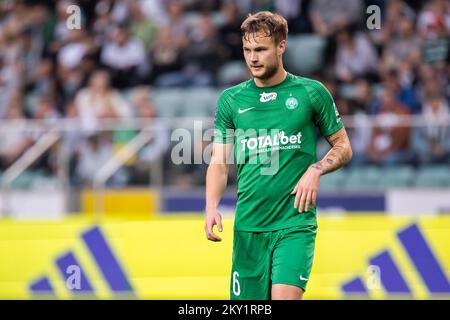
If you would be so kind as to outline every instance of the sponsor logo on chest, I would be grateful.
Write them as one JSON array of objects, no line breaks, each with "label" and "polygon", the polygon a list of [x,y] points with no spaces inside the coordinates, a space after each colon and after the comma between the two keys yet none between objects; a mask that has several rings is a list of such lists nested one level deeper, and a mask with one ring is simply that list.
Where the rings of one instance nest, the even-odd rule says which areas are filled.
[{"label": "sponsor logo on chest", "polygon": [[278,93],[274,92],[267,93],[264,92],[260,94],[260,98],[259,100],[264,103],[272,100],[276,100],[277,96],[277,94]]}]

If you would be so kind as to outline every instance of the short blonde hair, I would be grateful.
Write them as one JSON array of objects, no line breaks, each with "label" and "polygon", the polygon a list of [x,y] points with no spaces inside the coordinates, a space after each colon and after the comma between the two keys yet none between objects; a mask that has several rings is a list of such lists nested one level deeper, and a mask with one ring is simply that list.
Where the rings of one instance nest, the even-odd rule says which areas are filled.
[{"label": "short blonde hair", "polygon": [[285,18],[278,14],[267,11],[262,11],[257,13],[248,15],[241,25],[241,31],[244,39],[248,40],[250,34],[262,32],[269,37],[273,37],[276,45],[281,41],[287,39],[288,30],[288,26],[287,22]]}]

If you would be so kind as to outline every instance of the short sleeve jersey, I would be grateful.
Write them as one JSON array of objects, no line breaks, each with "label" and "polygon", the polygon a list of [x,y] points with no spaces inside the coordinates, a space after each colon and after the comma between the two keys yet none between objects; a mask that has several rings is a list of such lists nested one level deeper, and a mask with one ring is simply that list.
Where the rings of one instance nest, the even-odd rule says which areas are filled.
[{"label": "short sleeve jersey", "polygon": [[317,224],[315,207],[310,207],[308,212],[300,213],[294,207],[295,195],[290,195],[293,189],[308,167],[317,161],[316,155],[317,129],[325,136],[329,136],[341,129],[343,125],[334,101],[328,90],[318,81],[288,73],[286,77],[280,84],[269,87],[258,87],[252,79],[223,91],[218,100],[214,128],[214,143],[234,143],[234,161],[237,171],[237,202],[235,218],[235,231],[272,231],[297,226]]}]

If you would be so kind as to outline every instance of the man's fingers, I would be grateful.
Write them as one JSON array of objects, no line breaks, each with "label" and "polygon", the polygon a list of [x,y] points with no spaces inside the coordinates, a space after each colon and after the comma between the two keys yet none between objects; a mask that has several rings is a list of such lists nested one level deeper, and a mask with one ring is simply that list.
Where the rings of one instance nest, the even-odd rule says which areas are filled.
[{"label": "man's fingers", "polygon": [[215,234],[213,233],[215,232],[210,231],[212,232],[209,232],[207,236],[208,240],[215,241],[215,242],[223,240]]},{"label": "man's fingers", "polygon": [[299,212],[303,212],[304,205],[306,198],[306,190],[302,190],[302,192],[301,196],[298,210]]},{"label": "man's fingers", "polygon": [[305,205],[305,210],[303,211],[307,212],[309,210],[310,202],[311,204],[312,195],[312,191],[310,191],[307,193]]},{"label": "man's fingers", "polygon": [[209,238],[209,236],[211,228],[209,224],[207,223],[205,223],[204,230],[205,230],[205,234],[207,238],[208,240]]},{"label": "man's fingers", "polygon": [[215,221],[217,225],[218,231],[221,232],[222,232],[223,228],[222,225],[221,216],[218,216]]},{"label": "man's fingers", "polygon": [[313,191],[312,194],[312,204],[315,208],[316,206],[317,192],[315,191]]},{"label": "man's fingers", "polygon": [[222,239],[214,234],[213,232],[212,234],[208,235],[207,239],[211,241],[218,242],[220,242]]},{"label": "man's fingers", "polygon": [[296,193],[298,184],[294,187],[294,188],[292,192],[291,191],[291,195],[295,194]]},{"label": "man's fingers", "polygon": [[207,239],[211,241],[217,242],[223,240],[215,234],[214,235],[213,229],[213,225],[214,227],[215,222],[211,223],[206,223],[205,226],[205,231]]},{"label": "man's fingers", "polygon": [[295,199],[294,202],[294,208],[298,208],[299,203],[301,195],[301,193],[302,193],[300,188],[297,188],[296,193]]}]

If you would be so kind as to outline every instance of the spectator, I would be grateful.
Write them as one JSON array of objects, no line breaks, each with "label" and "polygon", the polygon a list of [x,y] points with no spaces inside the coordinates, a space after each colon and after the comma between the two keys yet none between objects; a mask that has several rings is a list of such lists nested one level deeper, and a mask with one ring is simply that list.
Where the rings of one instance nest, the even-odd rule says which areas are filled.
[{"label": "spectator", "polygon": [[188,26],[184,18],[184,12],[185,12],[182,0],[167,0],[168,23],[164,26],[170,26],[171,33],[173,37],[172,40],[180,47],[185,47],[188,43]]},{"label": "spectator", "polygon": [[129,32],[126,27],[124,25],[116,27],[118,28],[113,32],[111,41],[105,44],[102,50],[101,59],[102,64],[109,68],[111,72],[113,86],[120,89],[129,87],[141,83],[145,76],[147,76],[150,68],[148,60],[146,56],[145,46],[140,39],[130,37]]},{"label": "spectator", "polygon": [[153,65],[152,70],[152,80],[156,79],[161,75],[172,72],[178,71],[182,68],[181,57],[181,48],[176,42],[171,40],[172,31],[169,26],[159,29],[157,38],[151,54],[152,58]]},{"label": "spectator", "polygon": [[136,38],[141,40],[146,50],[151,49],[156,39],[157,29],[155,25],[152,21],[145,17],[141,7],[138,2],[134,1],[130,3],[131,18],[130,25],[130,32],[132,36]]},{"label": "spectator", "polygon": [[226,2],[222,7],[221,12],[224,17],[225,23],[219,28],[218,32],[221,38],[221,43],[225,44],[226,56],[231,60],[241,60],[243,56],[242,49],[242,37],[240,29],[242,15],[236,2]]},{"label": "spectator", "polygon": [[193,82],[197,82],[197,78],[204,77],[204,83],[200,79],[200,84],[214,85],[214,76],[224,59],[223,52],[221,45],[216,34],[217,32],[213,23],[209,17],[205,15],[203,15],[198,18],[190,35],[190,42],[184,53],[185,67],[188,70],[192,70],[195,74],[191,76],[195,79],[189,79]]},{"label": "spectator", "polygon": [[[415,114],[420,113],[421,106],[418,100],[417,95],[415,88],[411,85],[403,85],[400,83],[399,74],[397,70],[393,69],[388,71],[383,80],[383,85],[384,89],[388,90],[394,93],[397,100],[408,108],[410,112]],[[380,106],[380,102],[378,100],[373,106],[372,113],[377,114],[379,111]]]},{"label": "spectator", "polygon": [[300,33],[308,33],[312,32],[312,24],[308,15],[310,0],[274,0],[275,11],[280,14],[287,19],[289,27],[289,32],[293,34]]},{"label": "spectator", "polygon": [[142,11],[149,21],[151,21],[155,24],[158,29],[169,24],[169,19],[168,14],[166,9],[166,5],[167,1],[165,0],[138,0]]},{"label": "spectator", "polygon": [[82,29],[73,29],[70,33],[70,35],[67,42],[61,49],[58,53],[58,64],[59,69],[58,71],[61,79],[65,79],[65,74],[68,70],[73,69],[79,67],[83,58],[86,54],[90,54],[94,53],[98,49],[92,38],[87,34],[86,30]]},{"label": "spectator", "polygon": [[108,1],[99,1],[95,6],[95,11],[96,15],[91,29],[92,31],[92,35],[98,45],[102,46],[110,40],[110,36],[114,31],[116,27],[112,15],[112,4]]},{"label": "spectator", "polygon": [[420,48],[422,44],[422,40],[417,34],[415,29],[414,16],[405,14],[396,17],[395,23],[396,29],[387,40],[383,52],[382,62],[383,70],[387,71],[388,70],[394,68],[400,63],[407,62],[417,65],[420,61]]},{"label": "spectator", "polygon": [[373,79],[377,69],[378,59],[375,49],[364,34],[357,32],[355,25],[345,28],[338,32],[337,39],[337,49],[335,63],[335,70],[337,78],[341,81],[348,82],[352,81],[356,77],[365,76]]},{"label": "spectator", "polygon": [[409,152],[410,124],[409,117],[410,113],[407,107],[401,104],[395,97],[395,93],[386,90],[381,97],[381,109],[375,120],[375,124],[372,133],[366,154],[370,163],[389,166],[407,162],[409,159]]},{"label": "spectator", "polygon": [[33,117],[37,119],[41,119],[45,121],[44,125],[45,124],[49,124],[49,120],[51,121],[56,119],[60,117],[60,115],[57,110],[56,107],[55,103],[51,97],[47,96],[41,96],[37,101],[36,106],[34,111],[33,109]]},{"label": "spectator", "polygon": [[95,130],[97,127],[98,120],[104,118],[127,118],[131,116],[131,111],[128,105],[118,92],[110,87],[110,81],[109,74],[105,71],[99,70],[92,75],[89,82],[89,86],[79,91],[75,98],[75,103],[81,122],[85,129]]},{"label": "spectator", "polygon": [[371,121],[368,115],[368,111],[373,101],[373,90],[369,82],[365,78],[360,78],[355,81],[355,91],[353,96],[349,101],[351,106],[350,111],[353,118],[353,125],[349,127],[348,132],[350,140],[352,144],[353,156],[352,160],[350,164],[354,166],[365,164],[367,160],[365,154],[368,145],[369,145],[372,133]]},{"label": "spectator", "polygon": [[67,28],[67,21],[71,13],[67,11],[67,8],[72,5],[76,5],[79,4],[75,1],[63,0],[57,2],[56,9],[56,18],[57,20],[55,24],[53,37],[54,41],[52,47],[52,51],[55,52],[59,51],[63,44],[67,42],[70,38],[71,30]]},{"label": "spectator", "polygon": [[[450,141],[448,123],[450,88],[450,6],[447,0],[412,1],[408,0],[342,0],[338,1],[320,0],[138,0],[59,0],[52,6],[50,1],[19,0],[0,2],[0,120],[6,118],[21,130],[26,130],[25,120],[29,118],[36,124],[43,124],[43,130],[25,134],[14,131],[5,133],[0,145],[0,162],[8,166],[44,132],[54,120],[62,116],[77,126],[80,121],[83,130],[71,130],[63,140],[71,145],[67,153],[71,158],[71,176],[76,177],[79,171],[84,184],[90,185],[90,177],[100,167],[93,164],[113,155],[118,144],[132,140],[138,129],[126,130],[119,125],[112,134],[95,135],[102,119],[142,118],[157,127],[155,138],[136,155],[131,169],[138,168],[129,179],[126,171],[119,174],[115,183],[147,183],[149,169],[162,157],[165,167],[170,165],[168,130],[162,126],[148,88],[141,85],[182,87],[196,85],[218,86],[235,84],[250,77],[242,60],[241,21],[247,13],[262,10],[278,11],[288,19],[290,34],[315,31],[314,37],[326,37],[326,63],[314,78],[326,74],[325,84],[333,96],[344,120],[350,123],[348,131],[354,150],[353,164],[373,163],[382,165],[414,160],[414,164],[443,163],[449,160]],[[189,188],[205,178],[201,167],[186,165],[166,168],[167,180]],[[378,4],[382,11],[382,27],[379,31],[368,30],[364,23],[364,5]],[[81,30],[67,29],[68,6],[73,4],[81,6]],[[423,126],[412,126],[411,138],[399,116],[415,114]],[[54,169],[56,153],[51,150],[44,155],[49,159],[38,162],[38,169],[50,165]],[[89,159],[82,165],[85,150]],[[415,158],[410,158],[409,145]],[[200,144],[192,150],[200,151]],[[86,131],[90,138],[85,142]],[[129,102],[122,95],[131,98]]]},{"label": "spectator", "polygon": [[450,32],[450,6],[447,0],[432,0],[425,4],[424,9],[420,12],[417,23],[417,28],[422,38],[427,39],[435,39],[441,35]]},{"label": "spectator", "polygon": [[20,82],[18,71],[18,66],[13,64],[11,65],[7,65],[4,57],[0,56],[0,119],[5,118],[8,112],[8,107],[12,102],[13,97],[15,92],[17,92],[19,88]]},{"label": "spectator", "polygon": [[[109,160],[113,157],[114,153],[110,132],[102,132],[102,133],[89,136],[80,147],[77,157],[78,159],[75,171],[76,171],[76,179],[78,184],[85,187],[92,187],[92,183],[94,178],[98,172],[106,163]],[[126,171],[122,168],[117,171],[107,182],[107,186],[123,186],[126,182],[128,178]]]},{"label": "spectator", "polygon": [[[404,19],[409,20],[415,23],[416,15],[415,11],[403,0],[391,0],[386,2],[386,8],[383,21],[383,26],[380,31],[379,35],[381,35],[378,42],[381,45],[385,45],[395,37],[402,33],[402,30],[405,26],[399,23],[399,19],[403,21]],[[415,30],[415,24],[413,29]]]},{"label": "spectator", "polygon": [[331,36],[344,27],[353,24],[358,24],[361,19],[363,10],[362,5],[363,2],[359,0],[343,0],[339,1],[319,0],[312,0],[310,10],[310,18],[312,22],[314,32],[322,36],[327,37]]},{"label": "spectator", "polygon": [[8,109],[6,120],[7,118],[13,130],[3,131],[5,128],[2,129],[2,139],[0,139],[0,169],[5,170],[27,150],[32,145],[33,141],[32,137],[26,133],[25,133],[27,125],[22,107],[14,102]]},{"label": "spectator", "polygon": [[155,171],[151,169],[157,161],[161,161],[164,154],[169,148],[170,142],[170,137],[167,128],[155,119],[157,115],[156,108],[152,102],[150,94],[150,89],[147,87],[139,87],[132,91],[132,100],[133,108],[137,117],[143,118],[152,123],[152,128],[149,133],[153,136],[152,137],[148,144],[139,151],[136,161],[131,169],[131,183],[136,184],[148,184],[150,178],[152,182],[159,182],[154,175]]},{"label": "spectator", "polygon": [[133,89],[131,96],[132,96],[131,100],[133,112],[135,117],[140,118],[146,118],[151,119],[157,117],[157,110],[151,98],[150,92],[150,88],[145,86],[140,86]]},{"label": "spectator", "polygon": [[434,90],[434,92],[430,92],[424,102],[422,113],[426,125],[414,127],[413,136],[413,147],[416,157],[420,163],[444,163],[449,160],[450,152],[450,110],[448,102],[443,95]]}]

